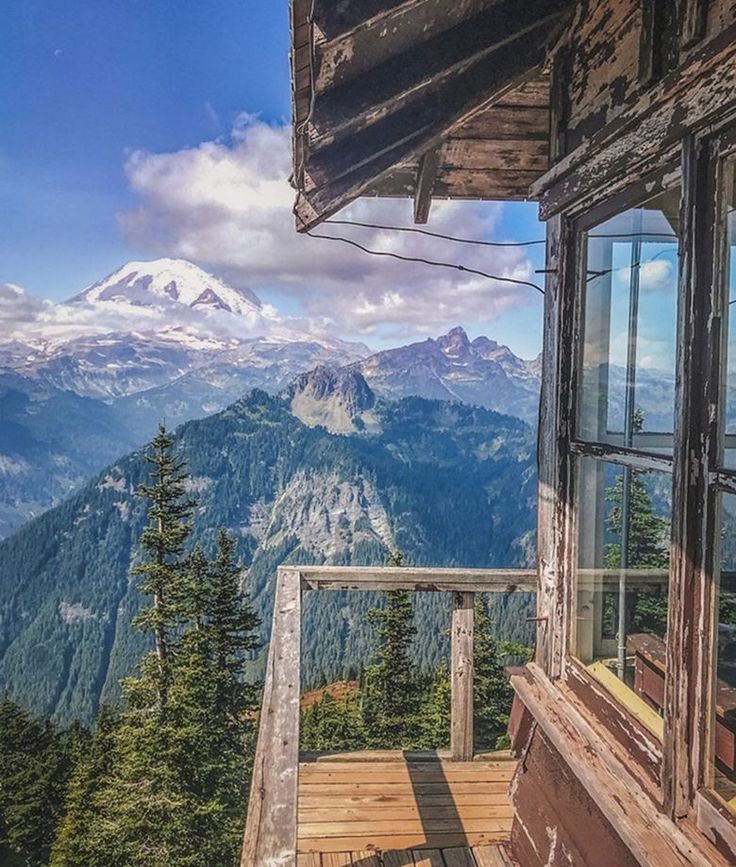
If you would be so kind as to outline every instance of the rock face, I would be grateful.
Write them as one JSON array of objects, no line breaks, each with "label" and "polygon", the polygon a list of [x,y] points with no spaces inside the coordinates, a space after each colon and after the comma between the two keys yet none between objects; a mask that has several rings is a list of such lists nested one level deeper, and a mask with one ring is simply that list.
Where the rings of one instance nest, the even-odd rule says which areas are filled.
[{"label": "rock face", "polygon": [[355,369],[336,369],[325,366],[320,366],[296,377],[287,390],[291,411],[308,426],[322,426],[334,433],[347,433],[370,426],[375,428],[375,417],[370,414],[375,404],[375,396],[362,375]]},{"label": "rock face", "polygon": [[475,404],[536,423],[540,382],[538,365],[519,358],[507,347],[486,337],[479,337],[471,342],[463,328],[457,326],[444,336],[377,353],[354,363],[352,369],[360,371],[376,395],[396,398],[410,395]]}]

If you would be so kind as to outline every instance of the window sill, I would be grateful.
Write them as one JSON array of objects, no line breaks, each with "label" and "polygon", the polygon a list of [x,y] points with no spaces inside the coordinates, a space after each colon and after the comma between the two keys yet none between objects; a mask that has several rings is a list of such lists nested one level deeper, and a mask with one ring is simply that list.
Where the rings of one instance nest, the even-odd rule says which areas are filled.
[{"label": "window sill", "polygon": [[652,853],[656,853],[656,864],[689,865],[693,867],[726,867],[730,862],[720,855],[703,835],[696,840],[657,808],[650,795],[631,771],[632,757],[622,748],[617,748],[606,735],[598,730],[597,722],[564,687],[552,683],[538,666],[532,663],[512,678],[512,684],[519,698],[552,744],[632,853],[644,865],[653,864]]}]

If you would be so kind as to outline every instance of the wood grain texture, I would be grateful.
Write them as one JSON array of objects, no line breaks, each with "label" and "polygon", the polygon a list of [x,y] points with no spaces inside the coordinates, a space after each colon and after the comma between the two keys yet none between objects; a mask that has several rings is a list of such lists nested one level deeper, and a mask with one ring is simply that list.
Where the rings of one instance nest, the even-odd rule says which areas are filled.
[{"label": "wood grain texture", "polygon": [[[526,667],[525,674],[512,677],[514,689],[564,762],[611,825],[639,864],[654,866],[665,863],[674,867],[726,867],[727,861],[708,845],[697,843],[656,807],[654,803],[632,775],[629,766],[630,760],[623,750],[618,752],[602,739],[594,724],[566,696],[564,691],[551,683],[534,663]],[[525,816],[531,805],[526,804],[524,810]]]},{"label": "wood grain texture", "polygon": [[297,808],[300,672],[301,591],[297,572],[280,568],[277,575],[272,634],[268,656],[250,796],[241,862],[242,867],[292,867],[296,864]]},{"label": "wood grain texture", "polygon": [[301,575],[302,588],[306,590],[359,590],[374,591],[395,590],[451,592],[534,592],[536,588],[536,571],[516,569],[503,570],[481,569],[390,567],[304,566],[293,570]]},{"label": "wood grain texture", "polygon": [[472,760],[474,748],[474,594],[469,592],[455,593],[455,603],[452,614],[451,641],[451,756],[454,761],[465,762]]}]

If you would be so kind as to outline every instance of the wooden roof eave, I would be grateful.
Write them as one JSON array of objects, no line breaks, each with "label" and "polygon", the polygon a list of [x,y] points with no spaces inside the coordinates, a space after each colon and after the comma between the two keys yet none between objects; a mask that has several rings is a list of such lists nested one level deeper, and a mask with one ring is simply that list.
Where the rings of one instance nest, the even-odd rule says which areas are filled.
[{"label": "wooden roof eave", "polygon": [[[567,0],[532,0],[521,7],[511,0],[459,0],[454,4],[473,14],[468,21],[458,23],[455,15],[447,32],[422,34],[419,45],[386,58],[366,70],[366,58],[357,59],[348,51],[345,33],[338,37],[358,73],[351,73],[349,60],[343,61],[340,71],[341,82],[320,90],[315,79],[316,69],[294,68],[294,180],[298,193],[295,211],[298,231],[308,230],[361,195],[378,188],[398,168],[412,164],[425,168],[416,189],[431,193],[430,172],[435,159],[422,160],[478,112],[499,101],[512,89],[539,72],[546,60],[547,46],[555,31],[555,22],[569,7]],[[389,10],[394,17],[410,8],[426,13],[428,6],[448,8],[447,0],[410,0]],[[313,56],[325,57],[328,49],[312,45]],[[415,202],[415,208],[426,220],[426,206]],[[293,0],[292,11],[296,11],[303,0]],[[314,22],[310,38],[316,39]],[[402,47],[406,45],[407,35],[404,31]]]}]

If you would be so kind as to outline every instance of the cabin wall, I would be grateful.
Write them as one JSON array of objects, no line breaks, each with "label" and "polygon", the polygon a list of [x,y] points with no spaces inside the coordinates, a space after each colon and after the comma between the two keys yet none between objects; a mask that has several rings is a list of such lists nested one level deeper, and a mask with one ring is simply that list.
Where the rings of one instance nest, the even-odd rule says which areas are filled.
[{"label": "cabin wall", "polygon": [[[565,126],[558,158],[576,149],[581,143],[613,120],[656,82],[647,79],[644,55],[648,49],[645,34],[645,9],[653,7],[659,0],[580,0],[568,36],[561,45],[568,62],[556,66],[556,73],[566,79],[558,84],[563,105],[560,117]],[[704,31],[699,44],[714,38],[736,21],[736,0],[707,0]],[[679,48],[679,60],[684,60],[691,47]],[[673,9],[678,5],[677,0],[669,0]],[[699,1],[695,0],[680,0],[680,4]],[[662,34],[653,33],[655,39]],[[672,36],[677,42],[678,33]]]},{"label": "cabin wall", "polygon": [[515,814],[512,830],[512,849],[515,859],[524,867],[564,867],[588,865],[599,867],[637,867],[638,863],[539,727],[527,727],[529,737],[511,791]]},{"label": "cabin wall", "polygon": [[[540,641],[537,655],[538,677],[548,685],[549,701],[523,705],[517,698],[510,726],[513,746],[521,761],[511,792],[514,807],[513,852],[521,867],[568,865],[618,867],[641,864],[723,865],[736,862],[723,848],[715,851],[697,827],[690,800],[683,805],[673,800],[692,778],[682,759],[682,742],[666,732],[664,743],[652,736],[644,744],[649,753],[643,757],[617,737],[612,713],[595,705],[595,690],[576,680],[568,646],[573,614],[571,576],[575,548],[573,478],[572,390],[576,318],[573,286],[577,286],[574,220],[609,202],[636,180],[641,184],[690,158],[696,136],[736,116],[736,38],[725,30],[736,27],[736,0],[579,0],[566,33],[559,39],[551,67],[551,130],[552,170],[532,189],[549,221],[543,395],[540,457],[539,596]],[[631,776],[631,805],[614,785],[606,792],[606,775],[589,754],[568,750],[555,734],[559,713],[574,707],[588,733],[590,751],[607,750]],[[667,710],[671,720],[687,718],[686,690],[672,688],[678,707]],[[663,848],[646,846],[648,829],[655,818]],[[625,829],[608,819],[626,811]],[[650,859],[650,851],[663,852],[660,861]],[[680,20],[703,25],[689,29]]]}]

